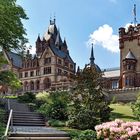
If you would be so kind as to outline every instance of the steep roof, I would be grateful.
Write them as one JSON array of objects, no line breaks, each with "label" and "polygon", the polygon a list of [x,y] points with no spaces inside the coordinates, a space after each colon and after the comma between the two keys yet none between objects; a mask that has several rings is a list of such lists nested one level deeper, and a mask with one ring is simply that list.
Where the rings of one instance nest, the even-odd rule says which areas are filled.
[{"label": "steep roof", "polygon": [[132,52],[131,51],[130,49],[128,53],[125,58],[126,59],[132,59],[136,60],[136,58]]},{"label": "steep roof", "polygon": [[22,60],[21,56],[13,52],[7,51],[9,52],[6,52],[7,55],[10,60],[12,60],[14,66],[21,68],[22,66]]},{"label": "steep roof", "polygon": [[65,51],[60,50],[54,46],[52,45],[50,45],[50,47],[54,54],[61,58],[64,58],[62,59],[67,58],[71,63],[75,63],[74,62],[68,53],[64,52]]},{"label": "steep roof", "polygon": [[61,39],[59,30],[58,30],[55,42],[55,45],[62,45],[62,39]]}]

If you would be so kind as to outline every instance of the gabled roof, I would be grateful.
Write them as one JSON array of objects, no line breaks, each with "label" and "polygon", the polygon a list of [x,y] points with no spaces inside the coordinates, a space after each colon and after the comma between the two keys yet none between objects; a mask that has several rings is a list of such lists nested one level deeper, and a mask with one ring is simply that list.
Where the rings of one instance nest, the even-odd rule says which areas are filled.
[{"label": "gabled roof", "polygon": [[130,49],[128,53],[125,58],[126,59],[131,59],[136,60],[136,58],[132,52],[131,51]]},{"label": "gabled roof", "polygon": [[69,54],[61,50],[60,50],[54,46],[52,45],[51,44],[50,48],[53,52],[53,53],[59,57],[65,59],[63,58],[67,58],[71,63],[75,63],[74,62],[70,56],[69,55]]},{"label": "gabled roof", "polygon": [[10,52],[7,51],[6,53],[9,59],[12,60],[14,66],[21,68],[22,66],[22,60],[21,56],[13,52],[8,51]]}]

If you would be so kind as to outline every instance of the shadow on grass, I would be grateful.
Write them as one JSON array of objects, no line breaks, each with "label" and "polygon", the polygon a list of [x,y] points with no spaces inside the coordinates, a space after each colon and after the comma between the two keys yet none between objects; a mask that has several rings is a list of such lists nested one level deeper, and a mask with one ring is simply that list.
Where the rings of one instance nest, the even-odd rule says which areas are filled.
[{"label": "shadow on grass", "polygon": [[123,119],[132,120],[136,120],[136,118],[132,116],[128,116],[120,113],[112,112],[111,113],[111,118],[110,116],[111,120],[113,120],[118,118]]}]

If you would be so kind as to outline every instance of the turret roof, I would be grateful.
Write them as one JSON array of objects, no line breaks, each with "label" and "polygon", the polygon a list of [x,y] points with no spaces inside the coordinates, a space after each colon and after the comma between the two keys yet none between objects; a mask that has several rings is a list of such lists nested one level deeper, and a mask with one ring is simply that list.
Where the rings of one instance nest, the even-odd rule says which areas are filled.
[{"label": "turret roof", "polygon": [[132,53],[130,49],[129,50],[129,51],[125,58],[126,59],[132,59],[136,60],[136,58],[133,53]]}]

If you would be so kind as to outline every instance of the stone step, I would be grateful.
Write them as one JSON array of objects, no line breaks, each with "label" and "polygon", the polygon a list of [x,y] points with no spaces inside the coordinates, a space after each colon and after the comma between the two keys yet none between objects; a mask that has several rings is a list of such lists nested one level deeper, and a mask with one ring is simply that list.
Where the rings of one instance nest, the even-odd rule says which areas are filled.
[{"label": "stone step", "polygon": [[10,133],[10,136],[13,137],[30,137],[28,136],[33,137],[66,137],[70,136],[66,133],[50,132],[45,133],[43,132],[39,132],[41,133],[35,132],[30,133],[32,132],[30,132],[26,133],[28,132],[24,133],[26,132],[22,133]]},{"label": "stone step", "polygon": [[8,140],[70,140],[70,137],[9,137]]},{"label": "stone step", "polygon": [[17,123],[19,122],[14,122],[13,125],[16,126],[45,126],[45,123],[36,123],[32,122],[34,123],[30,122],[28,123],[26,122],[25,122],[21,123],[23,122]]},{"label": "stone step", "polygon": [[42,118],[35,117],[33,118],[29,117],[31,118],[27,117],[23,117],[25,118],[19,117],[15,117],[14,116],[13,121],[21,121],[19,120],[24,121],[29,121],[27,120],[34,121],[44,121],[44,119]]},{"label": "stone step", "polygon": [[37,120],[39,121],[33,120],[13,120],[13,123],[36,123],[37,124],[42,123],[46,123],[42,120]]},{"label": "stone step", "polygon": [[13,111],[14,114],[41,114],[36,112],[30,112],[32,111],[28,112],[30,111],[27,112],[19,111]]}]

